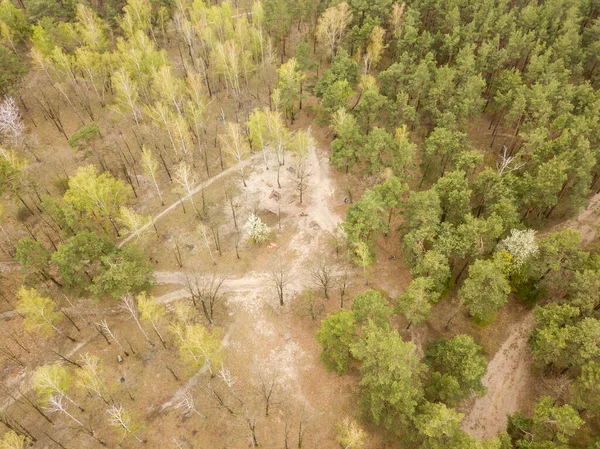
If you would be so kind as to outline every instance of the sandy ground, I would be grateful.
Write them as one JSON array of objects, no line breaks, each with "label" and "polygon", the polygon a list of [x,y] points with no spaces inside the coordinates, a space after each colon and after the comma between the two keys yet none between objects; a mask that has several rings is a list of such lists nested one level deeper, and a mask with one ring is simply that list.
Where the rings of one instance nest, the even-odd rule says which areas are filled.
[{"label": "sandy ground", "polygon": [[463,429],[478,438],[490,438],[498,435],[506,430],[507,416],[520,409],[520,399],[530,386],[533,379],[531,369],[531,354],[527,344],[527,340],[533,324],[533,315],[529,312],[521,322],[515,324],[511,330],[510,334],[488,365],[487,372],[482,382],[488,390],[486,395],[477,399],[470,411],[463,421]]}]

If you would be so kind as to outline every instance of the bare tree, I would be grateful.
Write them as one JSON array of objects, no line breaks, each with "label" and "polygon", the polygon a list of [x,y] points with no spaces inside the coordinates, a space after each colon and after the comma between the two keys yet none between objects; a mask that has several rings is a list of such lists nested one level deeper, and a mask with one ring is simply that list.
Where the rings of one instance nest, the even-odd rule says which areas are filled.
[{"label": "bare tree", "polygon": [[284,304],[285,290],[287,286],[292,282],[293,278],[291,273],[291,269],[290,265],[286,263],[281,260],[279,260],[269,273],[269,277],[274,285],[276,290],[280,305],[283,306]]},{"label": "bare tree", "polygon": [[308,185],[307,181],[308,175],[307,168],[305,162],[298,165],[296,176],[297,176],[296,181],[296,189],[299,194],[299,201],[301,205],[303,202],[303,198],[304,192],[308,189]]},{"label": "bare tree", "polygon": [[525,165],[525,162],[517,162],[513,164],[515,162],[516,156],[512,155],[508,152],[508,148],[505,144],[502,149],[502,153],[501,160],[496,163],[497,171],[499,175],[517,170],[521,168]]},{"label": "bare tree", "polygon": [[265,417],[269,416],[270,407],[275,402],[273,402],[277,395],[281,386],[281,377],[279,371],[270,366],[265,369],[260,369],[258,373],[255,389],[258,391],[264,402]]},{"label": "bare tree", "polygon": [[213,323],[215,308],[223,299],[223,295],[221,292],[223,284],[229,277],[225,274],[219,274],[214,272],[208,276],[201,276],[196,273],[190,274],[186,272],[186,286],[192,298],[193,304],[197,307],[200,303],[204,315],[211,325]]},{"label": "bare tree", "polygon": [[120,307],[128,312],[134,320],[143,335],[150,345],[154,347],[154,343],[150,339],[148,335],[143,328],[139,320],[139,313],[135,303],[134,297],[130,294],[126,294],[126,295],[122,297],[122,304]]},{"label": "bare tree", "polygon": [[342,274],[339,279],[340,301],[340,308],[342,309],[344,306],[344,301],[347,293],[347,289],[349,281],[349,274],[347,268],[345,268]]},{"label": "bare tree", "polygon": [[19,110],[13,98],[8,96],[0,105],[0,133],[11,145],[16,146],[22,143],[27,151],[35,158],[36,162],[40,162],[41,161],[37,154],[31,149],[25,140],[25,127]]},{"label": "bare tree", "polygon": [[323,289],[324,296],[326,300],[329,300],[329,289],[331,288],[334,281],[333,272],[332,268],[327,261],[322,259],[312,264],[310,271],[311,277],[315,285]]},{"label": "bare tree", "polygon": [[179,267],[183,267],[183,260],[181,252],[181,248],[179,236],[176,236],[173,248],[174,255],[177,263]]},{"label": "bare tree", "polygon": [[110,339],[114,341],[124,354],[125,356],[129,356],[129,354],[124,348],[120,342],[117,338],[115,333],[113,333],[108,324],[106,320],[99,321],[101,322],[96,323],[99,328],[100,329],[110,337]]},{"label": "bare tree", "polygon": [[174,180],[178,185],[178,190],[182,195],[186,195],[188,196],[193,209],[196,216],[199,216],[199,213],[195,204],[193,197],[193,191],[197,180],[196,176],[193,171],[192,167],[186,162],[181,162],[177,168],[175,173]]},{"label": "bare tree", "polygon": [[195,414],[203,418],[207,418],[207,416],[199,412],[196,407],[193,396],[188,390],[183,395],[181,401],[174,406],[175,409],[183,409],[185,416],[189,416]]},{"label": "bare tree", "polygon": [[239,205],[234,198],[234,192],[235,194],[234,188],[230,185],[226,185],[228,186],[224,186],[224,191],[226,199],[229,203],[235,228],[237,230],[239,230],[237,220],[237,209]]},{"label": "bare tree", "polygon": [[107,411],[109,415],[109,422],[112,426],[121,428],[125,432],[123,433],[129,434],[140,443],[145,442],[137,436],[135,426],[131,417],[127,411],[120,405],[112,405]]},{"label": "bare tree", "polygon": [[79,426],[90,436],[97,440],[100,444],[105,445],[103,441],[98,438],[92,428],[84,424],[73,415],[69,411],[63,401],[66,397],[63,395],[57,395],[50,397],[46,408],[49,412],[59,412],[65,415]]},{"label": "bare tree", "polygon": [[202,223],[199,223],[197,229],[200,235],[201,235],[210,257],[213,264],[213,265],[217,265],[217,263],[214,257],[210,244],[208,237],[207,226]]},{"label": "bare tree", "polygon": [[17,146],[22,141],[25,129],[25,126],[22,120],[20,113],[16,104],[12,97],[6,97],[0,104],[0,134],[4,140],[13,146]]}]

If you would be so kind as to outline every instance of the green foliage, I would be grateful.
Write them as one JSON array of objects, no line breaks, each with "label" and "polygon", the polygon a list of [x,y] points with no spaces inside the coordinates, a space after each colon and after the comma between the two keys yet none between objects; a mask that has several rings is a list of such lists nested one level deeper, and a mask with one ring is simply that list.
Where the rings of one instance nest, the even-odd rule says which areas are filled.
[{"label": "green foliage", "polygon": [[532,423],[532,429],[535,441],[555,441],[566,444],[569,440],[584,423],[577,412],[569,405],[556,406],[554,400],[547,396],[543,396],[535,407]]},{"label": "green foliage", "polygon": [[50,298],[40,295],[35,289],[31,289],[21,286],[17,294],[19,300],[16,306],[16,310],[23,316],[25,329],[29,332],[34,331],[39,331],[43,336],[52,336],[56,331],[60,332],[56,325],[63,317],[59,311],[56,303]]},{"label": "green foliage", "polygon": [[486,372],[487,361],[482,354],[482,349],[469,335],[458,335],[449,339],[438,340],[427,346],[425,362],[430,366],[431,371],[429,384],[426,390],[430,400],[439,400],[451,405],[455,405],[474,394],[481,395],[485,394],[486,390],[481,381]]},{"label": "green foliage", "polygon": [[93,278],[102,270],[101,259],[115,251],[115,245],[105,236],[99,236],[93,233],[87,232],[83,232],[75,235],[59,246],[57,251],[52,256],[52,261],[57,264],[59,271],[64,282],[66,288],[82,290],[90,287]]},{"label": "green foliage", "polygon": [[596,358],[600,355],[600,349],[595,343],[597,336],[600,331],[600,320],[588,317],[578,320],[580,313],[578,309],[566,304],[551,303],[543,307],[537,307],[534,311],[535,326],[531,334],[530,341],[534,358],[539,363],[548,365],[549,364],[558,369],[566,368],[574,365],[578,366]]},{"label": "green foliage", "polygon": [[71,384],[72,380],[70,373],[59,361],[54,363],[37,367],[33,373],[31,381],[36,394],[41,404],[44,405],[55,395],[66,395]]},{"label": "green foliage", "polygon": [[390,226],[393,216],[401,210],[405,203],[404,195],[408,189],[407,184],[401,181],[398,177],[391,175],[381,184],[374,185],[373,189],[379,197],[383,206],[388,210],[387,225],[387,231],[390,232]]},{"label": "green foliage", "polygon": [[425,369],[415,352],[415,347],[412,343],[403,341],[397,331],[380,327],[370,322],[361,332],[361,339],[351,346],[352,355],[361,362],[360,370],[361,378],[359,383],[361,387],[361,406],[366,416],[376,424],[397,433],[413,419],[416,413],[418,404],[423,399],[423,390],[422,381]]},{"label": "green foliage", "polygon": [[347,174],[355,166],[358,161],[358,156],[364,140],[359,128],[354,117],[343,108],[339,108],[332,116],[332,126],[335,132],[335,138],[332,142],[331,146],[332,148],[331,163],[339,169],[345,168]]},{"label": "green foliage", "polygon": [[291,58],[288,61],[281,65],[278,71],[279,77],[277,86],[282,104],[285,108],[286,114],[293,122],[296,110],[296,103],[301,101],[301,85],[306,76],[303,71],[299,67],[296,58]]},{"label": "green foliage", "polygon": [[426,250],[431,247],[436,237],[439,230],[442,213],[439,196],[435,190],[431,189],[430,190],[418,192],[412,191],[408,199],[404,214],[404,227],[408,230],[404,236],[403,251],[405,260],[409,266],[414,266],[423,258]]},{"label": "green foliage", "polygon": [[374,236],[376,232],[385,230],[385,223],[383,219],[383,204],[379,195],[374,191],[368,190],[359,201],[353,204],[347,209],[345,221],[343,225],[346,233],[350,242],[369,241]]},{"label": "green foliage", "polygon": [[370,289],[356,295],[353,300],[351,308],[355,318],[357,325],[364,325],[367,321],[371,322],[375,325],[384,328],[389,324],[389,317],[392,313],[392,309],[389,305],[387,300],[380,292]]},{"label": "green foliage", "polygon": [[461,444],[466,437],[460,427],[461,421],[464,415],[452,409],[441,403],[433,403],[427,402],[420,408],[420,413],[416,416],[414,424],[423,440],[423,445],[419,446],[424,449],[441,449],[465,447]]},{"label": "green foliage", "polygon": [[465,172],[458,170],[446,174],[437,181],[434,187],[438,194],[442,211],[441,221],[447,221],[454,224],[461,223],[466,215],[470,212],[471,208],[470,204],[472,191],[469,188]]},{"label": "green foliage", "polygon": [[315,86],[316,95],[322,98],[330,87],[335,83],[339,81],[347,81],[351,87],[356,83],[359,73],[359,65],[352,59],[351,59],[346,51],[342,50],[334,57],[331,65],[324,73]]},{"label": "green foliage", "polygon": [[27,69],[18,56],[6,48],[0,45],[0,96],[10,95],[15,89],[17,85],[27,72]]},{"label": "green foliage", "polygon": [[431,290],[441,295],[447,288],[451,277],[451,273],[447,257],[439,252],[431,250],[426,252],[424,256],[411,270],[411,274],[415,277],[426,277],[432,281]]},{"label": "green foliage", "polygon": [[568,291],[569,303],[579,309],[582,315],[591,316],[600,304],[600,270],[593,270],[587,269],[583,271],[575,273],[573,281],[569,285]]},{"label": "green foliage", "polygon": [[504,274],[498,265],[494,261],[481,259],[474,262],[469,268],[469,276],[465,281],[458,294],[460,301],[464,304],[471,315],[477,319],[483,321],[487,321],[491,319],[494,313],[502,307],[507,301],[510,290],[510,285]]},{"label": "green foliage", "polygon": [[574,406],[582,409],[586,409],[593,413],[598,413],[600,410],[600,364],[596,361],[592,360],[581,367],[581,372],[572,385],[572,402]]},{"label": "green foliage", "polygon": [[57,251],[52,255],[52,261],[56,263],[66,287],[73,290],[87,290],[96,295],[101,296],[108,295],[118,299],[127,292],[137,292],[148,289],[152,282],[152,268],[145,260],[144,253],[137,247],[128,244],[118,249],[106,236],[99,236],[93,233],[83,232],[75,235],[59,246]]},{"label": "green foliage", "polygon": [[17,243],[16,248],[15,259],[26,269],[28,273],[39,274],[46,278],[48,269],[48,264],[50,260],[51,254],[41,243],[30,238],[28,237],[22,239]]},{"label": "green foliage", "polygon": [[354,112],[362,129],[369,135],[377,129],[374,125],[379,124],[384,125],[388,123],[391,112],[393,108],[387,97],[381,94],[374,79],[363,76],[361,80],[360,86],[362,90],[358,103],[354,108]]},{"label": "green foliage", "polygon": [[342,309],[333,314],[329,314],[326,319],[322,321],[320,329],[316,332],[316,340],[323,348],[321,355],[321,359],[325,364],[328,370],[335,370],[341,375],[346,371],[352,358],[350,350],[350,346],[356,341],[356,321],[354,313]]},{"label": "green foliage", "polygon": [[322,123],[326,123],[330,120],[332,115],[341,108],[346,108],[348,105],[348,99],[355,93],[346,79],[337,81],[332,84],[324,91],[322,100],[320,106],[319,115],[319,119]]},{"label": "green foliage", "polygon": [[65,194],[64,199],[67,204],[71,205],[77,210],[87,215],[90,219],[94,219],[98,216],[107,218],[114,225],[114,219],[118,216],[120,207],[126,202],[130,195],[130,190],[123,181],[114,178],[108,173],[102,173],[98,174],[97,169],[92,165],[82,167],[78,168],[76,174],[69,179],[69,188]]},{"label": "green foliage", "polygon": [[409,322],[408,327],[413,324],[418,325],[422,324],[427,318],[431,310],[432,304],[437,302],[439,298],[439,292],[435,291],[435,284],[434,280],[428,277],[416,277],[411,282],[405,292],[401,294],[397,301],[396,307],[398,312],[404,314]]},{"label": "green foliage", "polygon": [[83,126],[69,137],[68,141],[69,147],[79,150],[83,149],[85,146],[89,145],[91,141],[101,136],[100,128],[94,121],[88,125]]},{"label": "green foliage", "polygon": [[145,254],[140,248],[130,245],[125,245],[121,249],[106,256],[101,259],[102,269],[94,278],[89,288],[90,292],[98,296],[103,296],[107,295],[117,299],[128,293],[135,293],[149,289],[153,282],[153,271],[151,265],[145,261]]},{"label": "green foliage", "polygon": [[427,138],[422,151],[423,163],[423,177],[427,176],[433,165],[441,167],[440,177],[444,174],[447,166],[457,153],[466,146],[466,134],[441,127],[436,127]]}]

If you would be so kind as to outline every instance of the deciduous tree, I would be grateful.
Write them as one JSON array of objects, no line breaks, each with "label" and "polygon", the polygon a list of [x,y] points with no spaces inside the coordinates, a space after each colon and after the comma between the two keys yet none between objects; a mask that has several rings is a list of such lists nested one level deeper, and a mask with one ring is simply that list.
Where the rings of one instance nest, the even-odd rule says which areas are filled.
[{"label": "deciduous tree", "polygon": [[427,347],[425,360],[431,368],[430,379],[427,394],[431,400],[440,400],[450,405],[457,404],[474,393],[478,395],[484,395],[486,390],[481,381],[486,372],[487,362],[482,353],[482,348],[468,335],[458,335],[449,339],[443,339],[435,341]]},{"label": "deciduous tree", "polygon": [[383,328],[370,323],[361,332],[361,339],[351,346],[352,355],[361,363],[360,367],[361,405],[366,415],[376,424],[399,433],[416,415],[418,403],[423,399],[423,388],[422,381],[425,369],[415,352],[415,346],[409,342],[404,342],[397,332],[386,327]]},{"label": "deciduous tree", "polygon": [[469,277],[465,281],[459,292],[459,299],[467,308],[472,316],[480,320],[485,321],[491,319],[494,313],[507,302],[508,296],[510,292],[510,285],[500,267],[493,261],[480,259],[474,262],[469,268]]},{"label": "deciduous tree", "polygon": [[356,320],[353,312],[342,309],[333,314],[329,314],[326,319],[322,321],[321,326],[316,335],[317,342],[322,346],[321,359],[329,370],[334,370],[341,374],[347,370],[352,357],[350,348],[356,339]]}]

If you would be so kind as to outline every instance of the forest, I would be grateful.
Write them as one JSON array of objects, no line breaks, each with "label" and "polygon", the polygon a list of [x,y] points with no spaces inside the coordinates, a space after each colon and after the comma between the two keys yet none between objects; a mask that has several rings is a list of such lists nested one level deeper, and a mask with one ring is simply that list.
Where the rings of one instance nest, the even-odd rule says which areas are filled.
[{"label": "forest", "polygon": [[600,0],[0,0],[0,449],[50,448],[299,449],[600,449]]}]

